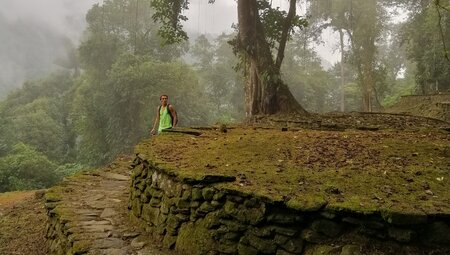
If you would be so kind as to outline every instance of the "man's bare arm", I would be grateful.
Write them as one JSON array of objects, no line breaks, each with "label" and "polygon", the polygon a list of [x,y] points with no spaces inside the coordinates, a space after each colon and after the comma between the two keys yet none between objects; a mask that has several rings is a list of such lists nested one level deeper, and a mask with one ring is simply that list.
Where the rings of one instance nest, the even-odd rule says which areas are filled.
[{"label": "man's bare arm", "polygon": [[159,107],[157,107],[157,115],[156,115],[154,123],[151,131],[150,132],[151,134],[155,134],[155,130],[156,126],[159,122],[159,117],[160,119],[159,112]]}]

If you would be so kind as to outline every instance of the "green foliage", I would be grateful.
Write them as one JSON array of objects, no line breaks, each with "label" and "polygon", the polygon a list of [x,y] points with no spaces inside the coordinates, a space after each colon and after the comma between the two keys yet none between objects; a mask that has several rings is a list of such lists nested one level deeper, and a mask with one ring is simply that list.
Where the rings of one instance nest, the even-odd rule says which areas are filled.
[{"label": "green foliage", "polygon": [[242,119],[243,107],[243,82],[241,77],[235,71],[232,67],[238,62],[236,56],[232,53],[232,49],[227,42],[236,35],[230,34],[231,35],[222,34],[211,43],[206,36],[202,35],[198,37],[190,52],[196,61],[194,65],[197,70],[199,78],[199,85],[205,92],[206,96],[203,102],[209,109],[210,119],[222,122],[230,122]]},{"label": "green foliage", "polygon": [[[450,90],[450,65],[445,56],[444,44],[449,44],[450,40],[450,12],[442,11],[438,12],[436,7],[432,2],[422,7],[422,11],[416,12],[409,23],[405,23],[403,37],[407,47],[408,58],[417,64],[416,80],[419,86],[416,90],[422,94],[430,94]],[[440,29],[443,29],[443,39],[441,36]],[[439,15],[441,15],[441,22],[439,22]],[[447,1],[441,1],[441,5],[444,2],[450,3]]]},{"label": "green foliage", "polygon": [[56,183],[61,177],[55,172],[57,165],[47,159],[47,157],[30,146],[23,143],[19,143],[14,146],[10,154],[4,157],[0,158],[0,192],[17,190],[34,189],[46,188]]},{"label": "green foliage", "polygon": [[86,18],[88,25],[86,38],[84,39],[79,48],[81,62],[87,70],[102,79],[117,60],[117,58],[125,52],[132,53],[138,55],[149,55],[156,59],[165,61],[169,61],[180,56],[184,49],[185,45],[179,45],[162,47],[163,40],[157,35],[159,26],[154,23],[152,19],[154,12],[150,5],[151,0],[112,0],[106,1],[101,5],[95,4],[88,12]]},{"label": "green foliage", "polygon": [[4,102],[0,112],[2,124],[0,130],[0,155],[4,155],[11,149],[14,144],[21,142],[31,145],[40,152],[45,154],[48,158],[56,162],[61,162],[67,159],[67,154],[70,149],[71,143],[70,131],[67,118],[68,107],[67,98],[73,85],[73,81],[69,72],[63,72],[51,75],[45,79],[34,81],[30,81],[25,84],[23,89],[17,91],[8,96]]},{"label": "green foliage", "polygon": [[[275,8],[270,5],[272,5],[271,1],[263,0],[265,1],[258,1],[258,9],[260,13],[260,17],[262,22],[265,29],[265,33],[266,39],[272,49],[274,49],[281,40],[285,24],[286,17],[288,16],[288,12],[282,10],[278,7]],[[301,17],[296,14],[293,19],[291,27],[289,29],[289,38],[294,33],[295,29],[302,29],[308,25],[307,19]]]},{"label": "green foliage", "polygon": [[76,148],[79,161],[85,164],[92,164],[96,165],[105,163],[111,160],[120,153],[130,152],[135,144],[148,134],[148,130],[154,119],[160,94],[168,94],[170,103],[174,104],[179,116],[179,124],[184,125],[198,124],[207,122],[206,108],[202,104],[201,100],[191,100],[201,98],[201,92],[197,86],[197,78],[194,72],[186,65],[179,62],[165,63],[154,59],[148,56],[138,56],[125,53],[119,57],[107,74],[105,80],[97,81],[90,76],[83,76],[75,95],[71,117],[74,121],[77,138]]},{"label": "green foliage", "polygon": [[72,175],[83,170],[87,169],[88,167],[84,165],[76,163],[66,163],[68,164],[61,165],[57,167],[55,171],[57,175],[63,177]]},{"label": "green foliage", "polygon": [[326,105],[332,95],[332,80],[330,75],[322,68],[320,59],[315,51],[307,47],[307,38],[300,36],[296,36],[288,45],[286,51],[286,55],[284,63],[282,67],[282,73],[285,80],[290,86],[292,93],[302,106],[309,111],[316,112],[322,112],[334,110],[333,106],[329,105],[329,106]]},{"label": "green foliage", "polygon": [[161,22],[162,26],[158,32],[161,37],[164,38],[167,44],[173,44],[182,42],[188,38],[186,33],[183,29],[183,26],[181,25],[181,21],[186,21],[187,17],[182,14],[182,10],[188,10],[189,1],[185,0],[174,0],[170,1],[164,0],[152,0],[151,5],[156,11],[152,18],[157,22]]},{"label": "green foliage", "polygon": [[18,140],[25,142],[35,147],[39,151],[43,153],[53,160],[56,160],[62,156],[58,155],[63,152],[64,140],[63,127],[61,122],[59,122],[60,116],[56,116],[59,112],[56,104],[54,101],[47,98],[40,98],[30,103],[17,108],[12,113],[15,117],[11,119],[12,127],[17,131],[16,135]]}]

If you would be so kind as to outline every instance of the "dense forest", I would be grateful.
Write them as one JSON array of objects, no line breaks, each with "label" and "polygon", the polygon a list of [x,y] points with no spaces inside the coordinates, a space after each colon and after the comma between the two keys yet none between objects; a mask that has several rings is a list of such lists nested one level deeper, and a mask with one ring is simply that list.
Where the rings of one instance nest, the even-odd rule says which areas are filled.
[{"label": "dense forest", "polygon": [[[0,103],[0,192],[47,187],[75,172],[107,163],[122,153],[130,153],[137,142],[149,136],[149,129],[154,119],[160,95],[166,93],[178,112],[180,126],[189,126],[236,122],[245,119],[245,82],[247,59],[236,53],[236,39],[238,31],[218,36],[202,35],[167,45],[163,24],[157,23],[161,1],[143,0],[108,0],[93,6],[86,15],[87,27],[77,47],[66,47],[66,58],[58,60],[60,69],[41,79],[25,81],[22,88],[11,93]],[[354,111],[380,111],[394,104],[400,96],[414,94],[435,94],[450,91],[450,1],[352,0],[300,1],[296,4],[307,10],[292,20],[292,26],[286,35],[281,34],[283,21],[289,18],[289,11],[271,5],[271,0],[256,1],[266,30],[265,39],[274,55],[282,48],[284,55],[277,72],[296,100],[307,112]],[[324,31],[333,31],[340,38],[335,48],[342,58],[330,68],[324,68],[314,45],[321,42]],[[285,37],[285,48],[279,41]]]}]

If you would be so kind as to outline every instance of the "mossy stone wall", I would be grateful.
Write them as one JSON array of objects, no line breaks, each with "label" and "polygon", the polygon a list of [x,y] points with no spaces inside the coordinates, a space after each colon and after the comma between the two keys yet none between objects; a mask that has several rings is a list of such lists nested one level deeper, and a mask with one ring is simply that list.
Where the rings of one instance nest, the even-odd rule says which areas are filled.
[{"label": "mossy stone wall", "polygon": [[130,195],[129,206],[132,216],[139,221],[146,230],[161,240],[166,248],[174,249],[183,254],[336,254],[344,255],[360,254],[361,248],[356,241],[361,239],[379,241],[399,245],[405,245],[427,249],[448,249],[450,244],[450,219],[446,216],[431,218],[423,214],[406,215],[401,212],[384,212],[370,215],[348,211],[332,211],[319,208],[315,211],[303,211],[290,208],[285,204],[233,190],[219,189],[217,183],[198,180],[184,180],[144,159],[138,155],[135,160]]}]

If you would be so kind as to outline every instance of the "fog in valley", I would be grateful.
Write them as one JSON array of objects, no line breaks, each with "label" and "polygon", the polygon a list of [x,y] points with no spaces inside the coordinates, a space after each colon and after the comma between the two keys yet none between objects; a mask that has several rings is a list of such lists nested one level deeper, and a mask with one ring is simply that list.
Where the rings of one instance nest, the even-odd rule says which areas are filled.
[{"label": "fog in valley", "polygon": [[67,52],[73,49],[77,45],[82,33],[86,26],[85,15],[87,11],[92,5],[99,1],[89,0],[74,1],[66,0],[46,0],[38,1],[16,0],[4,0],[0,2],[0,36],[2,43],[0,50],[0,98],[2,99],[14,88],[20,87],[24,81],[45,76],[51,71],[59,68],[62,60],[67,57]]}]

